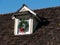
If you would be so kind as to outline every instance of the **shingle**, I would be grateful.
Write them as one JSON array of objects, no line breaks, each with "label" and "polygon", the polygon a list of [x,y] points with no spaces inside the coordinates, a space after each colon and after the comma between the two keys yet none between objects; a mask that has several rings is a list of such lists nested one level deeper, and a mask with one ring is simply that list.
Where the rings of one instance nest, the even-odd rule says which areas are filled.
[{"label": "shingle", "polygon": [[[41,18],[42,23],[41,21],[37,27],[40,27],[36,30],[35,31],[34,33],[30,35],[16,36],[12,33],[14,33],[14,20],[11,19],[11,16],[16,13],[17,13],[17,12],[9,14],[6,14],[0,15],[0,45],[59,45],[60,43],[59,44],[60,40],[60,25],[59,27],[60,23],[60,20],[59,22],[60,18],[60,7],[55,7],[51,8],[43,9],[39,10],[41,9],[33,10],[39,15],[37,16],[41,17]],[[43,20],[48,20],[46,22],[42,21]],[[49,21],[49,22],[46,26],[45,24]],[[59,14],[58,15],[58,13],[59,13]]]}]

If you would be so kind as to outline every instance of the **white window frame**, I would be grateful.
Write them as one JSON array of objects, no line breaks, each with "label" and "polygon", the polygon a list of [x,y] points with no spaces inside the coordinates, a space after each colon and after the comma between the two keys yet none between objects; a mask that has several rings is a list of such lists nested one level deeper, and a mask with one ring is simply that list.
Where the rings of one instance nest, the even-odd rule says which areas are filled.
[{"label": "white window frame", "polygon": [[15,18],[14,30],[14,35],[21,35],[32,34],[33,32],[33,19],[30,18],[29,20],[25,20],[28,21],[29,25],[29,31],[25,33],[18,33],[20,34],[17,33],[18,27],[18,23],[19,19]]}]

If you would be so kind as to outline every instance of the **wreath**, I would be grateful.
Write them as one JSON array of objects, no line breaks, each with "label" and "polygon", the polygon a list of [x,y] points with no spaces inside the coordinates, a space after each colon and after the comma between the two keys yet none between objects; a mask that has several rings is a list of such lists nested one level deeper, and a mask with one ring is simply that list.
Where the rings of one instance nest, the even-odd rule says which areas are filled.
[{"label": "wreath", "polygon": [[27,32],[28,30],[28,26],[29,28],[28,22],[24,20],[21,20],[21,22],[19,22],[18,27],[19,31],[22,32]]}]

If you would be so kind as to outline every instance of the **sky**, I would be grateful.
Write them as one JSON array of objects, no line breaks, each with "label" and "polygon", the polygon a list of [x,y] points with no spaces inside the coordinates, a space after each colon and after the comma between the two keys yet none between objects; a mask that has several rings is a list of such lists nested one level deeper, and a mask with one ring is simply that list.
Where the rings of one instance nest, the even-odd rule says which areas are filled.
[{"label": "sky", "polygon": [[23,4],[26,4],[29,8],[33,10],[36,9],[40,9],[52,7],[60,6],[60,0],[0,0],[0,14],[3,14],[15,12],[19,10]]}]

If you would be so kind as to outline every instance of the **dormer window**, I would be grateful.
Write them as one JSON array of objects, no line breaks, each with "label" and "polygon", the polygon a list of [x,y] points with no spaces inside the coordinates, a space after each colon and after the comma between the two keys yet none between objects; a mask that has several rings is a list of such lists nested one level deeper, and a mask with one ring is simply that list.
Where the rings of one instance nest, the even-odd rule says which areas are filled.
[{"label": "dormer window", "polygon": [[36,15],[36,13],[35,13],[31,10],[25,5],[23,5],[23,6],[18,12],[18,13],[13,15],[13,19],[15,20],[14,29],[14,35],[19,35],[32,34],[34,32],[32,31],[36,28],[35,24],[36,25],[38,21],[37,22],[38,17]]}]

